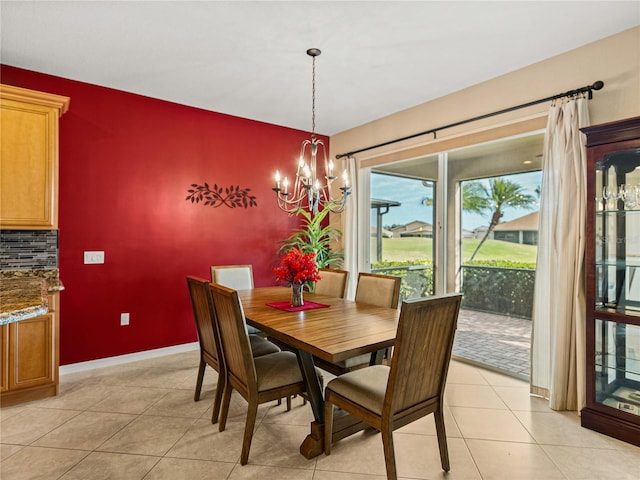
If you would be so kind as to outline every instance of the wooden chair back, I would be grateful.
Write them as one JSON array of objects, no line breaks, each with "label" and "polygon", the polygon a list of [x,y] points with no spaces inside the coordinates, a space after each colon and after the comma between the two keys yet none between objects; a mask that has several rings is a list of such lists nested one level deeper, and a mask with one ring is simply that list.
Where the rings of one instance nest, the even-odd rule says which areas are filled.
[{"label": "wooden chair back", "polygon": [[187,281],[200,347],[201,353],[207,363],[218,371],[220,367],[219,358],[219,348],[217,336],[214,330],[214,313],[211,297],[208,280],[203,279],[192,276],[187,276]]},{"label": "wooden chair back", "polygon": [[246,329],[243,311],[236,291],[219,284],[211,283],[210,289],[216,314],[216,319],[228,377],[227,382],[245,397],[251,392],[257,390],[257,383],[254,362],[249,337]]},{"label": "wooden chair back", "polygon": [[349,272],[344,270],[323,268],[318,270],[321,278],[315,285],[314,293],[340,298],[344,298],[346,294]]},{"label": "wooden chair back", "polygon": [[[381,432],[387,475],[388,480],[397,480],[397,473],[393,443],[393,431],[433,412],[442,468],[445,472],[450,470],[444,415],[443,397],[462,294],[451,294],[443,296],[406,300],[402,304],[393,355],[390,367],[376,365],[339,376],[328,383],[325,392],[325,454],[329,455],[333,439],[345,438],[342,434],[334,438],[332,430],[334,407],[338,407]],[[384,390],[384,397],[379,396]]]},{"label": "wooden chair back", "polygon": [[399,301],[401,277],[393,276],[372,273],[360,272],[358,278],[355,297],[356,302],[392,308],[397,308]]},{"label": "wooden chair back", "polygon": [[462,295],[458,293],[440,296],[403,301],[399,321],[382,416],[404,415],[408,410],[417,415],[422,406],[427,409],[420,416],[431,412],[434,404],[441,404],[447,376]]},{"label": "wooden chair back", "polygon": [[223,266],[211,266],[211,274],[212,282],[222,285],[235,290],[253,289],[254,285],[252,265],[225,265]]},{"label": "wooden chair back", "polygon": [[187,275],[187,281],[200,347],[200,359],[194,394],[194,400],[199,402],[206,368],[207,364],[218,372],[218,378],[211,419],[212,423],[217,423],[219,416],[223,390],[226,383],[226,371],[218,332],[215,319],[215,313],[208,280]]}]

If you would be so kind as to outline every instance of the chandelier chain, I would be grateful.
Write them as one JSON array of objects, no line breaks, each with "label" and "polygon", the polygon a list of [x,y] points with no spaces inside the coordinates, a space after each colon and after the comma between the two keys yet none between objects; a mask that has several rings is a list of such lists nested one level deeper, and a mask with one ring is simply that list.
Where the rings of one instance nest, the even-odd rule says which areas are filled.
[{"label": "chandelier chain", "polygon": [[315,78],[316,74],[315,73],[316,58],[314,55],[312,58],[312,137],[315,136],[315,94],[316,90],[315,83]]}]

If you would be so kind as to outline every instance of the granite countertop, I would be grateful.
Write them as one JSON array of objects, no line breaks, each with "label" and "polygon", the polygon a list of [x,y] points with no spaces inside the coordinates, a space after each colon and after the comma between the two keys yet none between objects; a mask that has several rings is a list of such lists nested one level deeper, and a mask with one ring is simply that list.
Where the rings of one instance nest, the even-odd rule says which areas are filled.
[{"label": "granite countertop", "polygon": [[0,325],[31,318],[48,312],[48,293],[60,291],[65,288],[60,281],[58,269],[34,269],[32,270],[12,270],[0,271]]}]

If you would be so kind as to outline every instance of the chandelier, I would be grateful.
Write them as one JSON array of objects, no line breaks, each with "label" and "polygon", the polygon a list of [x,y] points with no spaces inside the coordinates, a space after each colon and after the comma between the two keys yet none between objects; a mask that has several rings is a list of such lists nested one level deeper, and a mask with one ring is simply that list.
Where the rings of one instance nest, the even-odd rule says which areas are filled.
[{"label": "chandelier", "polygon": [[[301,208],[307,209],[315,215],[321,209],[328,209],[333,213],[340,213],[344,210],[350,190],[347,170],[343,171],[341,193],[339,197],[332,197],[331,186],[333,182],[337,178],[334,174],[334,166],[333,161],[327,159],[327,154],[324,142],[315,136],[315,60],[322,52],[316,48],[310,48],[306,53],[312,57],[312,124],[311,139],[302,142],[295,178],[291,187],[287,177],[281,180],[280,172],[276,171],[274,188],[279,208],[288,213],[294,213]],[[324,175],[322,182],[317,172],[317,161],[320,156],[324,164]]]}]

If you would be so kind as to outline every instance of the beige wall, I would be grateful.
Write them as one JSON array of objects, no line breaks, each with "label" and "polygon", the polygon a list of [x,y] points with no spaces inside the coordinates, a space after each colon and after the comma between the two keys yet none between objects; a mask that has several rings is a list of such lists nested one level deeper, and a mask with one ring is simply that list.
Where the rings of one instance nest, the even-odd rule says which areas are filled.
[{"label": "beige wall", "polygon": [[[594,98],[589,104],[591,123],[596,124],[640,115],[640,26],[468,88],[332,136],[330,144],[332,156],[394,139],[553,95],[591,84],[601,79],[605,85],[603,89],[594,93]],[[369,166],[390,160],[411,158],[426,153],[445,150],[461,144],[478,143],[468,138],[460,138],[475,132],[481,142],[510,132],[485,132],[495,127],[513,124],[510,131],[515,133],[544,125],[549,104],[544,103],[536,106],[439,132],[437,142],[429,135],[355,155],[362,165]],[[529,124],[525,126],[517,123],[527,120]],[[392,156],[381,156],[392,151]]]},{"label": "beige wall", "polygon": [[[605,84],[602,90],[594,92],[594,98],[589,103],[591,125],[640,115],[640,26],[612,36],[468,88],[332,136],[330,142],[331,156],[355,150],[540,99],[592,84],[601,79]],[[550,101],[535,106],[438,132],[437,139],[427,135],[355,155],[360,166],[369,167],[399,160],[404,160],[537,130],[544,129]],[[447,288],[453,290],[456,279],[453,273],[456,252],[451,249],[446,260],[450,273]],[[330,222],[337,224],[344,230],[344,215],[333,215]],[[447,236],[452,237],[455,222],[450,221]],[[352,208],[358,203],[351,199]]]}]

